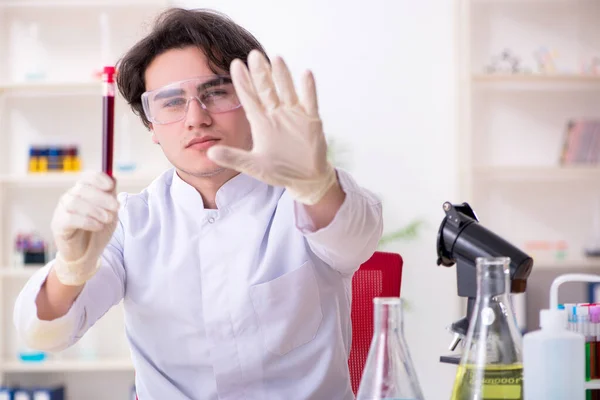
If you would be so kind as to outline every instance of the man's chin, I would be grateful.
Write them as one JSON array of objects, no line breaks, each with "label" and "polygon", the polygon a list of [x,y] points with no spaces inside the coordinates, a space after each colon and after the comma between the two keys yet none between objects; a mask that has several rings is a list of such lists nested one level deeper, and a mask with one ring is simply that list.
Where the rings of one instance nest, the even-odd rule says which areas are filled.
[{"label": "man's chin", "polygon": [[186,167],[184,168],[187,173],[191,175],[200,177],[203,176],[213,176],[222,173],[226,169],[213,162],[204,156],[200,158],[186,160]]},{"label": "man's chin", "polygon": [[214,166],[216,167],[209,168],[205,168],[197,169],[196,171],[192,172],[192,175],[199,177],[207,177],[216,176],[221,174],[228,170],[225,168],[218,166]]},{"label": "man's chin", "polygon": [[194,176],[199,178],[203,177],[207,177],[218,176],[224,174],[233,175],[237,174],[237,172],[227,168],[225,168],[207,159],[199,160],[189,160],[184,164],[178,164],[178,169],[191,176]]}]

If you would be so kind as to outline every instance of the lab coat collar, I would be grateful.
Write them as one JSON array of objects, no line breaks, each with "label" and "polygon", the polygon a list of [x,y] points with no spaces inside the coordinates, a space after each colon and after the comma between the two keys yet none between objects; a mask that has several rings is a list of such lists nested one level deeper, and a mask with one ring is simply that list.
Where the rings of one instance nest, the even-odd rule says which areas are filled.
[{"label": "lab coat collar", "polygon": [[226,208],[231,206],[239,200],[243,199],[243,198],[260,185],[267,186],[266,184],[243,173],[239,173],[220,187],[216,194],[215,201],[218,209]]},{"label": "lab coat collar", "polygon": [[[239,200],[243,198],[258,186],[265,184],[245,174],[240,173],[223,184],[217,191],[215,200],[218,210],[229,207]],[[181,179],[177,173],[176,169],[173,169],[172,188],[172,195],[176,204],[179,204],[189,211],[196,213],[205,208],[200,193],[192,186]]]}]

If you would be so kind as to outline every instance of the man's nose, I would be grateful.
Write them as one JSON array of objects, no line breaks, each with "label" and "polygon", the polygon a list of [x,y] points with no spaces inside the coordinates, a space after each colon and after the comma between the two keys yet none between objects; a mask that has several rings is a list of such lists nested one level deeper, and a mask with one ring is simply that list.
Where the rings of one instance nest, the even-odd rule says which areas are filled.
[{"label": "man's nose", "polygon": [[203,108],[198,98],[194,97],[189,100],[186,118],[186,124],[188,128],[192,128],[200,126],[210,126],[212,123],[212,119],[209,112]]}]

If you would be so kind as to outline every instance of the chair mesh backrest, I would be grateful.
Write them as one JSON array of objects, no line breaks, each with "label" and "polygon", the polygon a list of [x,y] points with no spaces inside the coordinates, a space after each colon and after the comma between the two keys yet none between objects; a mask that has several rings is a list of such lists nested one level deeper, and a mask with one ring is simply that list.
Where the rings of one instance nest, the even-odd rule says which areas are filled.
[{"label": "chair mesh backrest", "polygon": [[352,286],[352,307],[351,311],[352,327],[352,342],[349,360],[349,366],[352,388],[355,394],[357,393],[373,335],[373,297],[400,297],[400,290],[403,260],[399,254],[382,252],[375,252],[371,258],[360,267],[353,277]]}]

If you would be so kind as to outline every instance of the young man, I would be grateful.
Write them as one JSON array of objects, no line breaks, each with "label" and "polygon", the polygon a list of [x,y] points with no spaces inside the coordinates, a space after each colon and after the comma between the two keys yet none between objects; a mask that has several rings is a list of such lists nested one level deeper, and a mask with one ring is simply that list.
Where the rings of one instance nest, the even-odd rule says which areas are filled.
[{"label": "young man", "polygon": [[337,171],[328,162],[313,77],[307,72],[297,93],[284,61],[276,57],[270,65],[257,39],[226,17],[211,11],[171,9],[160,18],[151,33],[132,48],[118,64],[118,87],[175,168],[163,174],[139,194],[115,194],[114,181],[99,172],[86,176],[61,197],[51,224],[58,256],[27,282],[15,305],[15,323],[19,333],[30,347],[50,351],[63,349],[75,343],[108,309],[124,300],[126,330],[136,373],[136,386],[140,400],[217,399],[353,399],[347,365],[351,342],[351,279],[358,266],[372,256],[382,232],[381,203],[343,171]]}]

